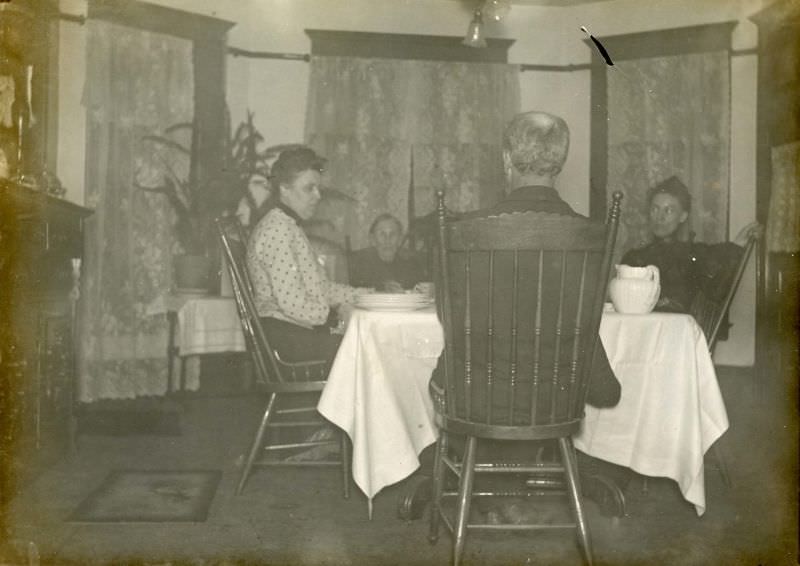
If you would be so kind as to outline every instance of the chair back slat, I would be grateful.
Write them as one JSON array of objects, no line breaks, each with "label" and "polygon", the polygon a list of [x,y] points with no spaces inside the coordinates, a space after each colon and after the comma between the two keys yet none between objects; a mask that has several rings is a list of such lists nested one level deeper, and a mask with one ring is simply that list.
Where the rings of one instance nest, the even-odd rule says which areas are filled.
[{"label": "chair back slat", "polygon": [[487,336],[486,370],[486,408],[487,422],[491,424],[493,421],[492,409],[494,393],[493,381],[494,379],[494,312],[493,308],[494,300],[494,265],[495,253],[492,249],[489,253],[488,280],[488,296],[486,332]]},{"label": "chair back slat", "polygon": [[608,224],[596,223],[584,218],[533,212],[505,214],[497,216],[446,221],[443,212],[443,200],[440,196],[438,264],[436,274],[438,307],[445,333],[444,374],[447,412],[452,418],[488,426],[521,426],[556,425],[582,418],[589,376],[589,367],[598,338],[598,332],[619,216],[619,196],[615,198]]},{"label": "chair back slat", "polygon": [[689,310],[703,331],[709,348],[713,350],[719,335],[719,331],[737,291],[750,257],[758,241],[756,236],[750,236],[734,272],[729,275],[729,280],[722,283],[727,285],[726,292],[721,298],[717,299],[708,296],[704,290],[700,289],[695,296]]},{"label": "chair back slat", "polygon": [[465,365],[464,369],[465,381],[465,403],[467,418],[470,416],[472,404],[472,385],[471,367],[472,353],[471,344],[472,340],[471,331],[471,279],[472,275],[471,268],[471,257],[469,251],[466,253],[465,264],[466,294],[465,298],[467,306],[465,310],[464,325],[464,335]]},{"label": "chair back slat", "polygon": [[582,322],[585,303],[586,278],[589,255],[584,251],[582,264],[577,307],[574,321],[573,334],[573,340],[572,363],[570,368],[569,385],[568,383],[569,394],[568,401],[571,406],[576,402],[579,388],[577,383],[578,373],[578,364],[580,357],[581,348],[583,347],[582,338]]},{"label": "chair back slat", "polygon": [[537,256],[537,268],[536,291],[535,317],[533,337],[533,349],[532,380],[530,410],[530,422],[533,423],[537,422],[537,408],[539,404],[540,365],[541,355],[543,292],[543,281],[544,251],[538,249]]},{"label": "chair back slat", "polygon": [[[458,414],[458,401],[455,383],[455,379],[447,379],[446,376],[453,375],[455,370],[455,349],[454,345],[455,327],[451,313],[450,273],[447,267],[447,251],[443,245],[437,245],[438,256],[434,266],[436,301],[438,318],[443,324],[445,342],[442,355],[444,360],[445,390],[445,404],[448,414]],[[437,210],[437,241],[442,242],[446,240],[446,209],[441,198]],[[467,277],[467,282],[471,282],[471,277]]]},{"label": "chair back slat", "polygon": [[[509,407],[516,407],[516,401],[517,374],[518,366],[518,323],[517,310],[519,286],[519,251],[514,249],[512,284],[511,315],[511,327],[510,332],[511,336],[510,353],[510,382]],[[513,426],[514,420],[514,410],[508,411],[508,424]]]},{"label": "chair back slat", "polygon": [[562,362],[561,355],[561,346],[563,330],[563,310],[565,298],[565,285],[567,258],[565,250],[561,250],[560,257],[560,269],[559,288],[557,306],[557,315],[555,325],[555,334],[553,358],[551,375],[550,414],[549,418],[551,423],[556,421],[557,408],[562,386],[560,378],[560,371]]}]

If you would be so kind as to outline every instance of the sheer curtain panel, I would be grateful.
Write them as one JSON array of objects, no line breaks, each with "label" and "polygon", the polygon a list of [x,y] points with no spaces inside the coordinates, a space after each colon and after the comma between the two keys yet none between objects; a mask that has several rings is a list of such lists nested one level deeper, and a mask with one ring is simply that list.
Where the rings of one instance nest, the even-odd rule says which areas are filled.
[{"label": "sheer curtain panel", "polygon": [[[317,226],[325,224],[326,235],[341,242],[349,235],[355,248],[367,245],[367,230],[374,217],[383,212],[391,212],[406,224],[410,213],[420,216],[433,211],[436,190],[445,190],[448,208],[458,211],[468,211],[494,204],[503,190],[504,182],[501,154],[501,134],[506,123],[519,109],[519,71],[517,66],[499,63],[452,62],[329,56],[312,57],[306,125],[306,141],[329,160],[327,182],[351,197],[352,201],[324,199],[318,212]],[[412,185],[412,153],[413,157],[413,211],[409,209],[409,189]]]},{"label": "sheer curtain panel", "polygon": [[169,292],[174,248],[173,213],[164,196],[145,192],[134,188],[134,177],[147,186],[147,175],[156,175],[163,166],[156,145],[141,143],[144,135],[160,133],[171,124],[193,121],[193,74],[191,41],[93,19],[88,22],[87,75],[84,98],[87,114],[86,176],[86,205],[95,209],[95,214],[88,220],[83,303],[81,315],[84,339],[79,356],[79,400],[86,402],[104,398],[126,398],[165,394],[167,361],[165,357],[167,325],[164,313],[155,313],[151,305]]}]

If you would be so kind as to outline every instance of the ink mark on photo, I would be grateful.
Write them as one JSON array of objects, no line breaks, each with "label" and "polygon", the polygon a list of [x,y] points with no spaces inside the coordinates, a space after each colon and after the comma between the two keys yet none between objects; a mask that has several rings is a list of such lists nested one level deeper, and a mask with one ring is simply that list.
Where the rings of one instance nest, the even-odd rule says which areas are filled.
[{"label": "ink mark on photo", "polygon": [[603,58],[605,62],[608,66],[615,66],[610,56],[607,51],[599,40],[589,33],[586,27],[581,26],[581,30],[588,35],[591,40],[598,50],[600,54]]}]

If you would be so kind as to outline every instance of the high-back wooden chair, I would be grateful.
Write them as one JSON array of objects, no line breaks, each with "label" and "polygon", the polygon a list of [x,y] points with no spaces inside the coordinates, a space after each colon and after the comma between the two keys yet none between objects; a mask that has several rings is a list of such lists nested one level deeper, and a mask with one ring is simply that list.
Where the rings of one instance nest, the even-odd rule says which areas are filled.
[{"label": "high-back wooden chair", "polygon": [[757,237],[753,235],[748,238],[742,255],[735,271],[729,277],[727,291],[718,300],[708,296],[702,289],[696,294],[690,307],[690,312],[704,332],[709,348],[713,351],[726,316],[737,291],[748,262],[757,242]]},{"label": "high-back wooden chair", "polygon": [[[752,235],[748,239],[741,257],[734,271],[727,282],[728,286],[724,295],[717,299],[710,297],[701,289],[695,296],[690,307],[690,314],[694,317],[704,334],[713,359],[714,349],[722,326],[727,320],[728,312],[739,286],[750,257],[758,241],[758,236]],[[732,482],[724,453],[718,441],[711,446],[711,450],[715,456],[720,474],[725,485],[730,487]]]},{"label": "high-back wooden chair", "polygon": [[[467,524],[475,472],[564,475],[574,522],[559,524],[513,525],[512,529],[564,528],[577,529],[585,560],[591,563],[592,551],[578,483],[577,460],[571,438],[579,429],[583,416],[593,354],[599,343],[598,332],[618,225],[621,194],[615,193],[608,224],[592,222],[584,218],[533,212],[516,213],[446,222],[443,196],[439,194],[438,263],[436,273],[437,303],[445,337],[443,372],[436,373],[430,387],[441,432],[434,467],[434,500],[429,539],[437,540],[440,516],[454,535],[454,564],[461,562],[466,529],[502,529],[494,524]],[[542,465],[532,458],[520,463],[476,463],[477,440],[558,441],[561,463]],[[451,434],[466,437],[463,459],[452,456],[449,444]],[[458,492],[444,492],[444,475],[447,470],[459,477]],[[456,498],[456,515],[447,514],[442,504],[448,498]],[[498,494],[482,491],[479,496]]]},{"label": "high-back wooden chair", "polygon": [[[322,426],[325,422],[316,410],[316,396],[313,396],[313,404],[300,404],[279,408],[280,402],[293,397],[303,402],[311,392],[321,392],[325,385],[329,369],[329,361],[288,362],[281,360],[279,353],[272,348],[260,323],[254,300],[253,286],[246,265],[246,236],[237,218],[233,217],[223,217],[216,220],[219,234],[230,272],[235,299],[246,343],[254,368],[255,380],[258,387],[268,394],[269,398],[258,428],[254,437],[236,489],[237,495],[241,493],[254,467],[290,465],[295,466],[342,466],[344,496],[349,498],[350,474],[349,444],[345,434],[340,432],[340,440],[324,439],[282,443],[270,442],[269,432],[288,429],[307,430]],[[335,460],[305,460],[280,458],[311,447],[334,444],[340,442],[340,458]]]}]

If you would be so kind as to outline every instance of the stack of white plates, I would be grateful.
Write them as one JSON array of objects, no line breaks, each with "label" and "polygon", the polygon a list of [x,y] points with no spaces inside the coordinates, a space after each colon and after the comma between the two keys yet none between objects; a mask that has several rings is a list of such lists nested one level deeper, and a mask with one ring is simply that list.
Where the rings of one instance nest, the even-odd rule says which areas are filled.
[{"label": "stack of white plates", "polygon": [[357,296],[355,304],[357,307],[369,310],[382,311],[408,311],[420,309],[431,305],[433,301],[429,296],[421,293],[411,292],[413,293],[377,293],[361,294]]}]

